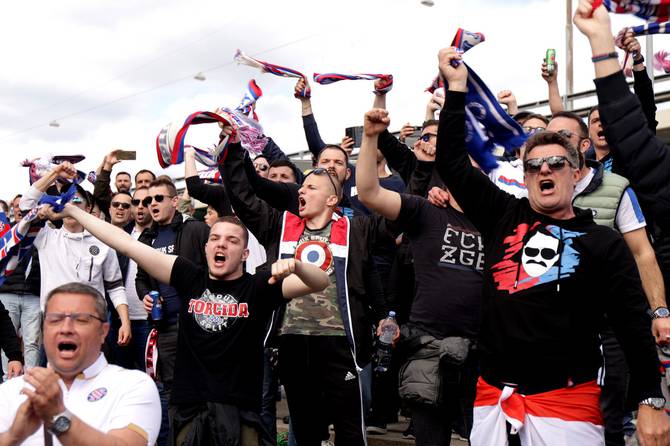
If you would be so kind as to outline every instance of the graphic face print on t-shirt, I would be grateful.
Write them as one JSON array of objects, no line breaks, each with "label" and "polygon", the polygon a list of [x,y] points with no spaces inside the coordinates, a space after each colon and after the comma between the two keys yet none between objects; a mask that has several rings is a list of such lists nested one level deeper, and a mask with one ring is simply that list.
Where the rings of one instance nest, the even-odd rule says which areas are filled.
[{"label": "graphic face print on t-shirt", "polygon": [[193,315],[195,321],[203,330],[214,333],[222,332],[233,324],[237,318],[249,318],[248,304],[244,302],[239,303],[237,299],[229,294],[213,294],[207,288],[198,299],[191,299],[189,302],[188,312]]}]

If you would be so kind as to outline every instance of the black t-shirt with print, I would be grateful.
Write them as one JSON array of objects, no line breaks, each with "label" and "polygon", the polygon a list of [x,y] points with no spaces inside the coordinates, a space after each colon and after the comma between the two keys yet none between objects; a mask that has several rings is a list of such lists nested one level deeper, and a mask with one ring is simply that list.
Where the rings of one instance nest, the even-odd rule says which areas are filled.
[{"label": "black t-shirt with print", "polygon": [[484,249],[480,234],[471,222],[461,213],[450,207],[446,209],[436,207],[423,198],[411,195],[401,194],[401,210],[396,221],[409,238],[414,256],[414,265],[416,281],[416,291],[410,314],[410,322],[417,324],[436,337],[459,336],[476,337],[479,331],[482,294],[482,271],[484,263]]},{"label": "black t-shirt with print", "polygon": [[176,288],[181,299],[178,344],[171,400],[171,404],[189,404],[203,402],[220,402],[234,405],[245,410],[260,411],[263,365],[263,341],[267,325],[273,310],[286,302],[282,295],[281,281],[272,285],[268,284],[270,272],[260,272],[254,275],[244,273],[242,277],[229,281],[220,281],[209,278],[207,269],[196,265],[183,257],[178,257],[172,269],[170,284]]}]

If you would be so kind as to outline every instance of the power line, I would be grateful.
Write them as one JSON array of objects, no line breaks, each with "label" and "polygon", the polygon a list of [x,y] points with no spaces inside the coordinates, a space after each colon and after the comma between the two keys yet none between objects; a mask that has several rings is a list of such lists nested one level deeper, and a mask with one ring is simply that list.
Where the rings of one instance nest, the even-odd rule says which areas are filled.
[{"label": "power line", "polygon": [[[0,138],[0,141],[4,141],[16,135],[28,132],[41,127],[48,125],[48,122],[56,121],[57,122],[72,117],[91,112],[128,99],[148,93],[191,78],[192,74],[165,82],[161,84],[142,90],[96,105],[52,119],[45,123],[41,123],[36,125],[13,132]],[[257,56],[269,53],[310,39],[317,35],[313,34],[253,54],[251,56]],[[231,65],[235,62],[231,60],[225,63],[208,68],[200,71],[203,73],[214,71]]]}]

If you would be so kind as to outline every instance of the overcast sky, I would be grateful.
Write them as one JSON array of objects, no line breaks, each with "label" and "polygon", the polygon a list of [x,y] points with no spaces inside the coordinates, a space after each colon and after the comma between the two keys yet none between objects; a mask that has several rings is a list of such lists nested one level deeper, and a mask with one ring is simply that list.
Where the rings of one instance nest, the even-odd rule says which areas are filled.
[{"label": "overcast sky", "polygon": [[[178,122],[194,111],[237,106],[249,79],[255,78],[264,93],[256,108],[265,131],[288,153],[306,149],[300,114],[300,103],[292,95],[294,80],[272,76],[231,62],[236,49],[263,60],[297,69],[311,77],[312,72],[373,72],[394,74],[394,87],[387,100],[394,130],[407,121],[421,124],[428,95],[423,92],[436,73],[438,48],[449,45],[458,27],[484,33],[487,41],[468,52],[465,58],[494,92],[510,88],[522,103],[546,98],[546,84],[538,74],[546,48],[556,48],[562,90],[564,79],[565,3],[560,0],[435,0],[433,8],[422,6],[418,0],[343,0],[333,2],[249,0],[238,2],[216,0],[191,2],[169,0],[107,1],[66,0],[57,2],[11,2],[4,4],[0,39],[3,43],[3,68],[0,72],[0,143],[3,155],[0,197],[8,198],[28,188],[28,169],[18,166],[23,159],[48,155],[83,154],[87,158],[76,166],[86,172],[94,170],[108,151],[117,148],[138,151],[138,161],[121,163],[116,169],[134,172],[144,167],[159,172],[154,143],[159,130],[169,122]],[[371,81],[346,81],[326,86],[312,85],[312,104],[324,141],[339,142],[346,126],[361,125],[363,113],[372,106]],[[575,28],[575,91],[593,88],[593,70],[587,41]],[[613,29],[642,23],[631,15],[613,17]],[[664,49],[666,36],[655,39],[655,49]],[[208,78],[203,83],[192,78],[200,71]],[[169,169],[173,175],[183,174],[183,165]],[[58,129],[47,125],[53,120],[60,122]],[[210,132],[200,129],[194,139]]]}]

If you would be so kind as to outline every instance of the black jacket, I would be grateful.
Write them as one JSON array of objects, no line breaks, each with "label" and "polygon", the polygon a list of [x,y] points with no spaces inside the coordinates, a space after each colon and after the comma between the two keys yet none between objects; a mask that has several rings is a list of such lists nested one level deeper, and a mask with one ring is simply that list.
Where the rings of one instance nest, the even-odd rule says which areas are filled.
[{"label": "black jacket", "polygon": [[15,328],[11,320],[8,312],[1,301],[0,303],[0,348],[6,355],[9,361],[19,361],[23,364],[23,358],[22,353]]},{"label": "black jacket", "polygon": [[[637,96],[631,93],[621,71],[595,81],[599,104],[600,116],[607,141],[610,147],[613,160],[613,171],[627,178],[636,194],[648,223],[648,229],[652,237],[658,261],[666,284],[670,283],[670,148],[652,132]],[[666,300],[670,295],[670,287],[666,287]]]},{"label": "black jacket", "polygon": [[[198,265],[206,265],[206,259],[204,249],[206,243],[209,235],[209,227],[203,222],[189,218],[185,220],[181,213],[176,212],[171,223],[170,223],[176,234],[175,250],[174,255],[179,255],[184,257]],[[136,288],[138,296],[142,298],[153,290],[158,290],[158,282],[138,266],[138,270],[136,278]],[[158,225],[155,221],[152,226],[144,230],[138,240],[143,243],[152,246],[157,234]]]},{"label": "black jacket", "polygon": [[609,228],[595,224],[590,211],[575,208],[575,217],[558,220],[534,211],[526,198],[518,199],[502,191],[468,161],[465,140],[465,93],[449,91],[439,121],[436,165],[450,192],[468,217],[481,233],[485,248],[482,324],[479,342],[482,376],[492,384],[515,383],[530,394],[566,387],[570,381],[577,383],[595,380],[602,361],[599,332],[606,314],[624,351],[637,401],[661,395],[659,364],[651,331],[651,323],[639,274],[633,256],[620,235]]},{"label": "black jacket", "polygon": [[[0,292],[4,293],[19,294],[31,294],[36,296],[40,296],[40,273],[39,256],[36,249],[32,249],[31,254],[22,259],[11,274],[7,276],[4,282],[0,288]],[[30,272],[26,278],[25,276],[26,269],[32,258],[32,262]]]},{"label": "black jacket", "polygon": [[[347,279],[349,290],[349,308],[339,308],[343,313],[350,310],[356,360],[359,366],[364,366],[369,361],[372,351],[372,325],[387,315],[383,293],[373,282],[375,277],[371,251],[377,240],[381,221],[381,217],[362,216],[351,219],[349,252],[347,270]],[[238,216],[266,249],[267,257],[266,267],[275,262],[278,257],[283,212],[258,199],[250,185],[243,167],[245,153],[239,144],[231,144],[222,173],[231,203]]]}]

